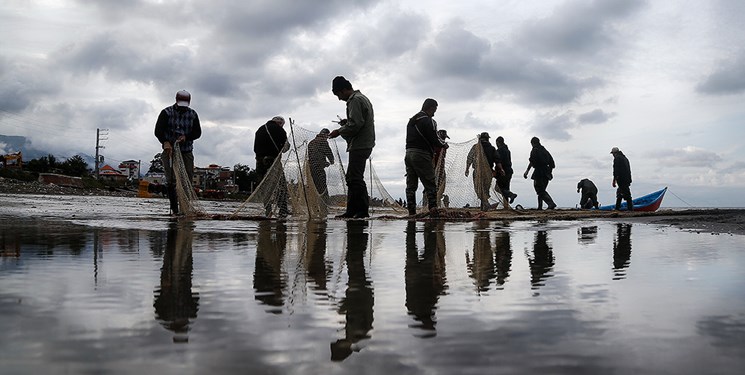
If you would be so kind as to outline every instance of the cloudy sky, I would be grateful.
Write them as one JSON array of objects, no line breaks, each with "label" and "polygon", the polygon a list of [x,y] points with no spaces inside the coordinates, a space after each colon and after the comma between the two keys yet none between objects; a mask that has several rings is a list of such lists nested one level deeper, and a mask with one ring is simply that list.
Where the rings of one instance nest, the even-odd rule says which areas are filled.
[{"label": "cloudy sky", "polygon": [[195,144],[196,165],[254,165],[253,132],[268,119],[279,114],[310,130],[326,127],[346,108],[329,92],[333,76],[344,75],[372,101],[375,108],[378,143],[373,153],[377,173],[394,197],[403,197],[403,151],[405,121],[419,109],[424,98],[435,97],[440,104],[436,118],[454,142],[465,142],[484,130],[504,137],[512,150],[516,173],[513,186],[524,206],[536,206],[531,184],[520,176],[526,165],[532,136],[538,136],[555,157],[558,166],[549,189],[560,206],[574,207],[579,198],[575,189],[578,179],[589,177],[599,185],[601,203],[612,200],[610,148],[617,145],[630,159],[634,176],[632,191],[637,196],[669,185],[666,206],[745,206],[745,22],[745,2],[738,0],[681,1],[609,0],[473,1],[345,0],[305,1],[214,0],[208,1],[132,0],[4,0],[0,6],[0,134],[27,136],[35,147],[63,157],[80,153],[95,154],[96,128],[109,129],[102,152],[109,162],[133,159],[148,163],[161,148],[152,131],[160,109],[173,103],[176,90],[187,89],[203,123],[203,136]]}]

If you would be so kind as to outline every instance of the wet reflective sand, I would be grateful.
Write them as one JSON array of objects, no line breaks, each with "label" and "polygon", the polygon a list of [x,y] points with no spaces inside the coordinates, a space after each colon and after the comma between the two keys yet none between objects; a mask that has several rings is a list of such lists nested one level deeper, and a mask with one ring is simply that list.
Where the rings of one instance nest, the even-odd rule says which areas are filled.
[{"label": "wet reflective sand", "polygon": [[494,373],[614,373],[739,374],[745,366],[745,236],[690,233],[665,226],[611,221],[515,222],[299,221],[278,222],[168,220],[164,201],[101,200],[72,197],[45,200],[23,197],[0,208],[0,317],[0,373],[280,373],[284,374],[335,373],[479,374]]}]

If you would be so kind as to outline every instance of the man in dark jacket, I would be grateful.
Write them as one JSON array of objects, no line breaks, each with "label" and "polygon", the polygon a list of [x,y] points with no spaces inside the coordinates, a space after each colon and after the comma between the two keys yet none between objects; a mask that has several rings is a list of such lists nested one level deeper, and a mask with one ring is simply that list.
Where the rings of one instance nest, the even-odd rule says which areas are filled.
[{"label": "man in dark jacket", "polygon": [[[494,177],[503,176],[505,172],[502,166],[499,154],[496,149],[489,141],[490,135],[486,132],[482,132],[478,138],[478,143],[473,146],[467,155],[465,176],[468,176],[472,165],[473,169],[473,180],[475,192],[480,201],[481,210],[485,211],[489,209],[489,203],[491,182]],[[482,159],[485,163],[482,164]]]},{"label": "man in dark jacket", "polygon": [[510,190],[511,179],[514,173],[511,160],[511,153],[502,136],[497,136],[496,141],[497,150],[504,171],[504,175],[497,175],[497,185],[503,196],[504,201],[509,200],[509,203],[513,203],[517,195]]},{"label": "man in dark jacket", "polygon": [[441,148],[445,145],[437,134],[437,125],[433,117],[439,104],[433,99],[429,98],[423,102],[422,110],[409,119],[407,127],[405,158],[406,176],[406,195],[408,212],[410,216],[416,214],[416,192],[420,179],[427,199],[427,204],[431,215],[436,215],[437,201],[437,190],[434,166],[432,161],[436,149]]},{"label": "man in dark jacket", "polygon": [[551,155],[540,142],[539,138],[533,137],[531,141],[532,148],[529,159],[529,163],[524,174],[524,178],[527,179],[529,170],[534,167],[534,171],[530,178],[534,180],[534,188],[536,192],[538,200],[538,208],[540,211],[543,207],[543,202],[547,202],[547,209],[554,209],[556,205],[549,194],[546,190],[550,180],[553,178],[552,172],[555,167],[555,163]]},{"label": "man in dark jacket", "polygon": [[580,208],[584,209],[597,208],[599,205],[597,196],[598,190],[595,184],[591,180],[587,179],[582,179],[577,186],[577,190],[578,194],[581,190]]},{"label": "man in dark jacket", "polygon": [[632,198],[630,188],[632,180],[630,164],[627,158],[617,147],[613,147],[610,153],[614,156],[613,167],[613,179],[612,186],[617,187],[615,209],[620,211],[622,199],[626,200],[628,210],[632,212],[633,208]]},{"label": "man in dark jacket", "polygon": [[352,84],[342,76],[336,76],[332,82],[332,93],[340,100],[346,102],[346,112],[347,118],[339,121],[340,128],[331,131],[329,137],[333,139],[340,135],[347,143],[347,150],[349,158],[345,177],[348,191],[346,212],[336,217],[343,218],[369,218],[369,196],[364,178],[366,164],[371,155],[375,142],[374,111],[370,100],[358,90],[353,89]]},{"label": "man in dark jacket", "polygon": [[[264,180],[269,170],[274,163],[276,158],[289,149],[289,144],[287,141],[287,133],[283,128],[285,121],[283,117],[279,116],[275,116],[260,127],[255,133],[254,145],[253,149],[256,157],[256,170],[259,183]],[[284,217],[288,215],[287,194],[287,185],[283,170],[278,171],[279,178],[269,181],[278,185],[271,190],[276,190],[276,199],[278,203],[279,211],[279,217]],[[272,210],[270,202],[266,202],[265,206],[268,217]],[[282,168],[281,160],[278,167]]]},{"label": "man in dark jacket", "polygon": [[194,166],[193,141],[201,137],[201,126],[197,112],[189,107],[191,98],[190,93],[184,89],[176,93],[176,103],[162,110],[157,120],[154,133],[157,138],[162,145],[163,152],[161,154],[162,161],[166,176],[167,188],[171,211],[175,215],[179,214],[178,198],[176,192],[176,185],[173,161],[173,147],[178,144],[189,181],[189,187],[193,178]]}]

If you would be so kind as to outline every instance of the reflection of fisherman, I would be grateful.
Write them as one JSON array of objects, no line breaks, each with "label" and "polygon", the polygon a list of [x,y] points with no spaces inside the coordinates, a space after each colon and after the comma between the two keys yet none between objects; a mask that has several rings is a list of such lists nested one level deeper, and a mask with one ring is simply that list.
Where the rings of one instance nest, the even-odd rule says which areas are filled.
[{"label": "reflection of fisherman", "polygon": [[[255,132],[254,147],[254,152],[256,156],[256,166],[257,178],[262,181],[267,178],[267,174],[277,158],[283,153],[289,150],[289,144],[287,141],[287,133],[283,128],[285,121],[283,117],[279,116],[275,116],[263,125]],[[276,191],[276,195],[272,198],[278,200],[279,212],[279,216],[284,217],[288,215],[287,196],[287,184],[282,167],[281,158],[278,163],[280,168],[277,174],[265,183],[273,184],[271,190]],[[271,216],[271,202],[267,202],[265,206],[267,212],[267,216]]]},{"label": "reflection of fisherman", "polygon": [[486,211],[489,207],[489,201],[490,196],[489,191],[491,184],[492,178],[498,175],[503,176],[505,172],[502,167],[500,159],[496,149],[489,141],[490,136],[487,132],[483,132],[479,135],[478,142],[471,149],[467,157],[466,165],[465,176],[469,175],[470,166],[473,166],[473,180],[475,192],[481,203],[481,210]]},{"label": "reflection of fisherman", "polygon": [[422,337],[434,337],[436,324],[435,313],[437,303],[440,295],[442,295],[445,287],[445,278],[444,259],[445,253],[443,231],[436,228],[439,223],[425,222],[423,231],[424,243],[424,253],[420,255],[416,241],[416,221],[409,221],[406,230],[406,261],[405,270],[406,306],[409,313],[419,324],[415,327],[432,333],[427,333]]},{"label": "reflection of fisherman", "polygon": [[495,262],[497,273],[496,282],[498,287],[504,285],[509,277],[509,275],[511,268],[512,252],[510,240],[510,235],[509,231],[500,231],[496,232],[495,249]]},{"label": "reflection of fisherman", "polygon": [[192,251],[192,222],[171,222],[167,232],[166,249],[161,270],[160,286],[155,292],[154,306],[156,317],[167,329],[174,332],[174,342],[187,342],[190,320],[196,319],[197,315],[199,298],[198,293],[192,293],[192,272],[193,268]]},{"label": "reflection of fisherman", "polygon": [[595,184],[591,180],[587,179],[583,179],[578,182],[577,189],[578,194],[581,190],[580,208],[584,209],[597,208],[599,205],[597,196],[598,190]]},{"label": "reflection of fisherman", "polygon": [[286,286],[286,276],[282,271],[282,262],[287,243],[286,235],[287,229],[284,223],[280,222],[260,221],[258,231],[258,237],[256,245],[256,254],[254,278],[255,299],[267,305],[271,306],[268,312],[280,314],[284,303],[283,290]]},{"label": "reflection of fisherman", "polygon": [[617,227],[616,237],[614,238],[613,249],[613,258],[614,280],[624,279],[626,274],[625,270],[629,267],[631,252],[631,224],[623,223],[618,223],[616,229]]},{"label": "reflection of fisherman", "polygon": [[329,130],[325,128],[318,133],[314,139],[309,142],[308,147],[308,155],[311,174],[313,181],[317,191],[322,197],[324,201],[328,204],[329,198],[325,168],[333,164],[335,160],[333,153],[328,142]]},{"label": "reflection of fisherman", "polygon": [[367,334],[373,328],[373,312],[374,298],[372,286],[365,269],[365,256],[369,234],[365,231],[368,225],[367,221],[347,221],[347,246],[346,257],[348,277],[348,283],[345,296],[341,301],[339,307],[339,313],[345,315],[345,337],[337,340],[330,344],[332,361],[343,361],[354,351],[361,350],[357,345],[359,341],[371,337]]},{"label": "reflection of fisherman", "polygon": [[535,233],[534,244],[533,257],[529,259],[529,264],[531,275],[531,281],[532,289],[538,289],[538,287],[543,286],[543,281],[552,275],[550,274],[555,264],[554,256],[550,245],[547,240],[547,231],[538,231]]},{"label": "reflection of fisherman", "polygon": [[474,230],[473,257],[469,257],[468,252],[466,255],[466,262],[470,275],[474,280],[477,291],[479,293],[488,291],[491,282],[496,276],[493,252],[490,236],[491,231],[487,230],[489,224],[485,221],[478,221]]},{"label": "reflection of fisherman", "polygon": [[326,233],[327,229],[327,222],[324,220],[313,220],[307,222],[307,228],[306,233],[307,237],[307,258],[306,256],[308,278],[314,282],[315,286],[314,290],[326,290],[326,284],[328,280],[328,276],[331,272],[331,266],[326,260],[326,245],[327,237]]}]

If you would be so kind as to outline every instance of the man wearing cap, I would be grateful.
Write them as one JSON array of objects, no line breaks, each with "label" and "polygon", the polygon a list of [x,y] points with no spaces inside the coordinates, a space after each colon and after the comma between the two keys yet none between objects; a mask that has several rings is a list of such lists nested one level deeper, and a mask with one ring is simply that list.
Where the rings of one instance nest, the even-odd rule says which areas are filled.
[{"label": "man wearing cap", "polygon": [[179,214],[178,198],[176,192],[176,185],[173,162],[173,147],[178,145],[190,183],[193,179],[194,166],[193,141],[201,137],[201,126],[197,112],[190,107],[191,94],[185,90],[176,92],[176,103],[163,109],[160,113],[156,123],[154,134],[162,145],[163,152],[161,154],[162,161],[166,176],[167,192],[169,199],[171,212],[175,215]]},{"label": "man wearing cap", "polygon": [[502,166],[505,172],[504,175],[499,175],[496,177],[498,186],[505,201],[509,200],[509,203],[513,203],[517,195],[510,190],[511,179],[513,175],[514,171],[512,167],[511,157],[511,153],[502,136],[498,136],[496,139],[497,152],[500,158]]},{"label": "man wearing cap", "polygon": [[536,192],[538,201],[538,210],[542,210],[543,206],[543,202],[547,202],[547,209],[554,209],[556,206],[550,195],[546,190],[550,180],[553,178],[552,171],[555,167],[554,159],[548,151],[540,142],[539,137],[533,137],[531,140],[532,149],[529,158],[529,163],[524,174],[524,178],[527,179],[529,170],[534,167],[534,171],[530,178],[534,180],[534,188]]},{"label": "man wearing cap", "polygon": [[632,180],[630,164],[626,156],[620,151],[618,147],[613,147],[610,153],[614,156],[613,167],[613,179],[612,186],[617,187],[615,209],[620,211],[622,199],[626,200],[628,211],[633,211],[633,205],[630,187]]},{"label": "man wearing cap", "polygon": [[437,124],[433,118],[438,106],[437,100],[429,98],[424,101],[421,110],[409,119],[407,126],[405,157],[406,177],[406,190],[407,206],[409,215],[416,215],[416,191],[420,180],[422,183],[430,215],[435,216],[437,205],[437,187],[434,166],[432,162],[436,149],[444,147],[444,142],[437,136]]},{"label": "man wearing cap", "polygon": [[347,143],[347,152],[350,154],[345,178],[348,192],[346,212],[336,217],[341,218],[369,218],[369,196],[364,178],[365,166],[375,144],[375,135],[373,106],[367,97],[358,90],[354,90],[351,83],[342,76],[336,76],[332,82],[332,93],[340,100],[346,102],[346,112],[347,118],[339,121],[340,128],[334,130],[329,134],[330,138],[342,137]]},{"label": "man wearing cap", "polygon": [[492,179],[497,176],[503,176],[505,172],[502,166],[499,155],[495,147],[489,142],[490,136],[487,132],[482,132],[478,137],[478,143],[473,146],[469,152],[466,162],[465,176],[468,176],[472,165],[473,169],[473,177],[474,189],[480,201],[480,207],[483,212],[489,209],[489,201],[490,196],[489,191]]},{"label": "man wearing cap", "polygon": [[[279,116],[275,116],[260,127],[255,133],[254,145],[253,149],[256,157],[256,171],[259,184],[263,181],[278,156],[289,150],[289,144],[287,141],[287,133],[283,128],[285,121],[283,117]],[[276,198],[278,202],[279,212],[279,217],[284,217],[288,215],[287,196],[287,183],[283,172],[278,174],[278,178],[268,182],[276,185]],[[271,203],[266,203],[265,206],[268,217],[271,213]],[[278,168],[282,168],[281,161]]]},{"label": "man wearing cap", "polygon": [[315,187],[325,203],[329,204],[329,194],[327,186],[327,181],[325,168],[335,163],[335,159],[333,153],[328,142],[328,138],[330,131],[325,128],[318,133],[314,139],[309,142],[308,147],[308,157],[311,174]]}]

